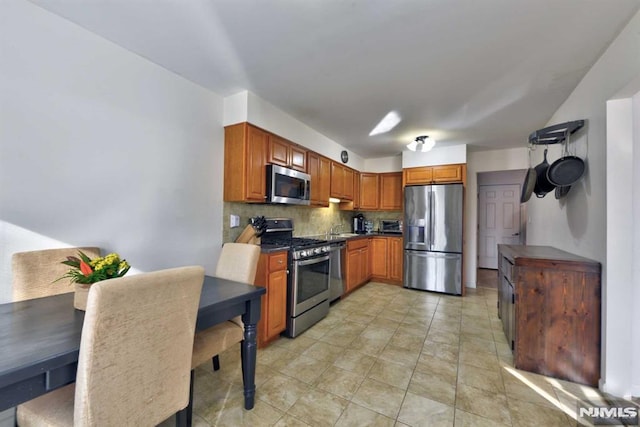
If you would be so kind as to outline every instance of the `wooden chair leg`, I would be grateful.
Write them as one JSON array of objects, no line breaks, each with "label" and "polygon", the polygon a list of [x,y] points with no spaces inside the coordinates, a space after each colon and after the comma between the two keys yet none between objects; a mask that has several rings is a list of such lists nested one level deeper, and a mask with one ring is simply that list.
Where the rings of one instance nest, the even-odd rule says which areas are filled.
[{"label": "wooden chair leg", "polygon": [[220,368],[219,356],[217,355],[216,355],[212,358],[213,364],[213,369],[214,371],[218,371]]}]

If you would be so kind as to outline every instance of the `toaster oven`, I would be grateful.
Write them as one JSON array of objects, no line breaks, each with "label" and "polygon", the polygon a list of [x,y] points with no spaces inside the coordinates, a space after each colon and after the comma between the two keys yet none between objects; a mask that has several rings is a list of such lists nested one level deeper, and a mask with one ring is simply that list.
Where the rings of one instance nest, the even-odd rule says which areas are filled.
[{"label": "toaster oven", "polygon": [[379,232],[389,234],[402,234],[403,230],[402,224],[402,220],[380,220],[379,227]]}]

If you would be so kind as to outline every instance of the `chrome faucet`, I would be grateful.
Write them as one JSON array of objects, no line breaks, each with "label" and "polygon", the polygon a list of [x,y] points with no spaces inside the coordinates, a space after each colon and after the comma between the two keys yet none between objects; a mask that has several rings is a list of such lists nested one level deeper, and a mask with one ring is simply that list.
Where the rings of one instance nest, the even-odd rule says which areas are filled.
[{"label": "chrome faucet", "polygon": [[330,234],[332,235],[336,235],[341,233],[342,232],[343,224],[339,223],[340,224],[335,224],[330,227]]}]

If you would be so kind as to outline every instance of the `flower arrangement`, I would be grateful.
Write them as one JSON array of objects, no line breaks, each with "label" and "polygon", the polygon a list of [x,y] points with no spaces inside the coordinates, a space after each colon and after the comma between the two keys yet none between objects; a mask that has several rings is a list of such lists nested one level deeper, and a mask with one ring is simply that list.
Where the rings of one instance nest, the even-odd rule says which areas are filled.
[{"label": "flower arrangement", "polygon": [[78,252],[79,257],[70,256],[65,260],[60,263],[73,267],[68,272],[57,280],[68,278],[71,283],[75,283],[89,285],[100,281],[124,276],[130,270],[130,265],[116,253],[111,253],[103,257],[99,257],[91,259],[81,251]]}]

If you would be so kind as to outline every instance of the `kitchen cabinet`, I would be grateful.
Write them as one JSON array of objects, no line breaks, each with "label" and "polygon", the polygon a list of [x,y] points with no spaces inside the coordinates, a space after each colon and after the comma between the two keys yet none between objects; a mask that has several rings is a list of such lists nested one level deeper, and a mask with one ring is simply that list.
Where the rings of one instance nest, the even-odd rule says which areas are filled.
[{"label": "kitchen cabinet", "polygon": [[387,237],[373,237],[370,244],[371,256],[372,261],[371,268],[371,275],[373,279],[388,279],[389,275],[388,250]]},{"label": "kitchen cabinet", "polygon": [[337,198],[343,200],[352,201],[354,194],[354,183],[355,171],[336,162],[331,162],[331,188],[330,193],[331,197]]},{"label": "kitchen cabinet", "polygon": [[371,275],[371,271],[369,255],[369,246],[370,238],[359,238],[357,239],[351,239],[347,241],[345,269],[345,292],[350,292],[359,286],[367,282]]},{"label": "kitchen cabinet", "polygon": [[269,147],[268,162],[300,171],[307,172],[307,150],[276,135],[270,133],[269,138]]},{"label": "kitchen cabinet", "polygon": [[403,241],[401,236],[376,236],[371,238],[370,250],[371,252],[371,279],[393,284],[402,285],[403,279]]},{"label": "kitchen cabinet", "polygon": [[389,279],[391,284],[397,284],[402,286],[403,282],[403,271],[404,252],[403,239],[401,236],[395,237],[387,237],[388,241],[389,259],[390,263],[389,272]]},{"label": "kitchen cabinet", "polygon": [[311,182],[310,205],[318,207],[328,207],[329,205],[330,190],[331,184],[331,160],[316,153],[309,151],[307,154],[307,162],[308,172],[311,178]]},{"label": "kitchen cabinet", "polygon": [[498,311],[507,339],[513,350],[514,366],[520,369],[596,387],[600,378],[601,314],[601,266],[598,262],[547,246],[502,245],[498,246],[499,285],[498,290]]},{"label": "kitchen cabinet", "polygon": [[396,173],[383,173],[379,174],[380,190],[380,197],[379,210],[403,210],[402,177],[402,173],[398,172]]},{"label": "kitchen cabinet", "polygon": [[286,328],[287,292],[287,250],[270,253],[261,253],[256,273],[255,286],[266,287],[266,294],[262,295],[261,316],[258,327],[258,345],[261,347],[277,338]]},{"label": "kitchen cabinet", "polygon": [[379,194],[379,174],[375,173],[360,173],[360,209],[365,210],[377,210],[379,206],[378,200]]},{"label": "kitchen cabinet", "polygon": [[425,185],[437,183],[462,183],[466,185],[466,164],[449,164],[451,165],[428,166],[403,169],[403,186],[410,185]]},{"label": "kitchen cabinet", "polygon": [[225,127],[224,177],[223,200],[228,201],[255,202],[264,203],[266,196],[266,168],[269,139],[269,133],[246,122]]}]

